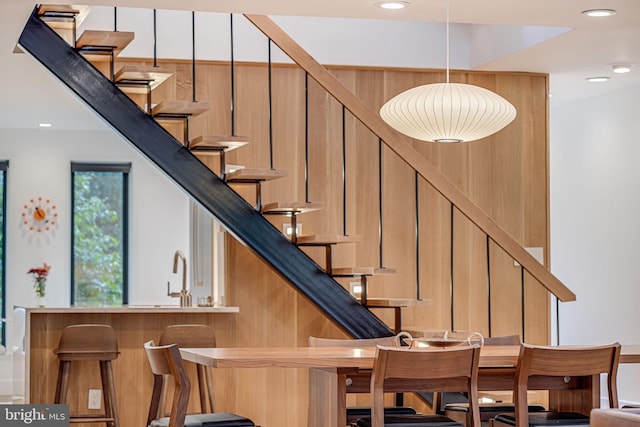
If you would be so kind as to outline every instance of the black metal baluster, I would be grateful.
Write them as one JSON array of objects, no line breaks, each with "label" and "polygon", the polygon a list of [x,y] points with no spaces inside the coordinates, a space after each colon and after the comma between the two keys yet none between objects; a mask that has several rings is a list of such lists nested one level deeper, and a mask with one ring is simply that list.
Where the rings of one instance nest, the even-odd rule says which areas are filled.
[{"label": "black metal baluster", "polygon": [[195,42],[196,44],[195,35],[195,11],[192,11],[192,101],[196,103],[196,63]]},{"label": "black metal baluster", "polygon": [[492,336],[492,311],[491,288],[491,277],[490,254],[490,236],[486,234],[486,246],[487,268],[487,289],[488,311],[488,330],[489,336]]},{"label": "black metal baluster", "polygon": [[[157,10],[153,8],[153,66],[155,67],[159,66],[157,64]],[[149,106],[149,110],[151,108],[150,104]]]},{"label": "black metal baluster", "polygon": [[271,48],[271,40],[269,37],[268,42],[268,109],[269,131],[269,151],[270,167],[273,171],[274,168],[273,155],[273,139],[272,106],[272,71]]},{"label": "black metal baluster", "polygon": [[347,198],[346,194],[347,190],[346,181],[346,107],[342,104],[342,168],[343,200],[343,235],[347,236]]},{"label": "black metal baluster", "polygon": [[114,7],[114,32],[117,32],[117,7]]},{"label": "black metal baluster", "polygon": [[305,119],[304,117],[305,125],[305,143],[304,147],[305,157],[304,168],[305,190],[305,201],[309,203],[309,171],[308,167],[309,163],[308,155],[309,149],[309,99],[308,74],[309,73],[305,72]]},{"label": "black metal baluster", "polygon": [[526,343],[525,332],[525,272],[524,268],[521,264],[520,266],[521,274],[521,312],[522,334],[522,341]]},{"label": "black metal baluster", "polygon": [[558,298],[556,296],[556,344],[560,346],[560,319],[559,306],[560,308],[559,302],[560,302]]},{"label": "black metal baluster", "polygon": [[378,163],[379,171],[379,225],[378,229],[379,235],[379,266],[383,268],[383,174],[382,170],[383,166],[383,148],[382,139],[380,138],[378,139],[379,145],[378,149],[379,159],[379,165]]},{"label": "black metal baluster", "polygon": [[233,18],[233,14],[230,14],[230,67],[231,101],[230,109],[231,119],[231,135],[235,137],[235,75],[234,52],[234,39]]},{"label": "black metal baluster", "polygon": [[416,296],[417,300],[421,300],[420,283],[420,225],[419,192],[419,175],[417,171],[415,171],[415,236],[416,258],[415,256],[416,266]]},{"label": "black metal baluster", "polygon": [[455,330],[454,307],[454,211],[455,207],[452,202],[450,205],[450,265],[450,312],[451,330]]}]

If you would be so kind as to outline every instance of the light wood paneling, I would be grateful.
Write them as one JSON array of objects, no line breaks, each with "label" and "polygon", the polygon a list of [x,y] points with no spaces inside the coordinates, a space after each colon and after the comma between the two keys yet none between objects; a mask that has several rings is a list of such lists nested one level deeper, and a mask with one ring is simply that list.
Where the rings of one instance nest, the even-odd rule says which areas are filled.
[{"label": "light wood paneling", "polygon": [[[451,281],[453,277],[454,327],[489,333],[503,335],[521,332],[522,301],[520,270],[503,251],[491,241],[488,261],[485,236],[458,211],[454,212],[453,271],[451,275],[451,206],[423,177],[418,180],[420,257],[415,256],[416,187],[414,171],[389,148],[382,149],[383,265],[396,268],[396,274],[371,278],[371,296],[413,297],[418,285],[421,297],[434,301],[429,305],[406,308],[403,317],[404,324],[436,329],[451,328]],[[548,248],[548,200],[546,106],[547,76],[539,74],[452,72],[452,80],[477,84],[499,92],[515,105],[519,116],[504,130],[481,141],[452,145],[412,142],[414,149],[522,245]],[[305,153],[305,75],[294,65],[278,65],[272,67],[273,164],[275,168],[288,170],[287,177],[264,184],[263,202],[305,200],[305,154],[309,157],[309,201],[325,203],[324,211],[299,216],[304,233],[343,234],[342,149],[342,107],[309,78],[309,151]],[[307,336],[344,337],[344,333],[245,247],[229,238],[227,244],[227,303],[240,306],[240,313],[215,322],[219,344],[233,346],[306,345]],[[378,139],[347,111],[345,128],[347,157],[346,186],[347,233],[361,236],[361,240],[336,249],[335,266],[379,266],[379,196]],[[219,410],[233,411],[250,417],[263,427],[304,425],[306,421],[307,371],[270,369],[242,370],[219,369],[215,374]],[[266,64],[236,63],[235,134],[249,137],[251,143],[227,154],[227,162],[253,168],[269,168],[269,106]],[[401,91],[420,84],[443,81],[443,71],[330,67],[331,72],[374,112],[386,100]],[[197,63],[197,100],[212,102],[212,110],[194,119],[190,126],[190,139],[201,134],[226,134],[231,133],[229,63],[201,62]],[[141,409],[131,402],[148,402],[144,389],[152,380],[143,373],[142,342],[155,338],[166,323],[186,320],[162,318],[126,325],[149,332],[130,331],[125,340],[131,351],[137,374],[116,370],[118,388],[128,415]],[[548,339],[548,296],[530,277],[525,286],[526,341],[545,343]],[[154,92],[154,103],[166,98],[191,99],[191,64],[185,61],[162,61],[162,65],[175,69],[176,75]],[[41,350],[42,361],[33,371],[43,376],[45,385],[37,398],[47,400],[53,383],[50,350]],[[40,348],[53,348],[57,327],[45,332]],[[236,190],[254,204],[254,190],[245,186]],[[378,310],[374,312],[392,326],[392,310]],[[140,425],[138,414],[128,416],[124,427]],[[323,266],[323,254],[313,249],[305,249]],[[207,156],[206,162],[217,171],[217,157]],[[489,302],[486,271],[491,270],[491,294]],[[270,220],[280,228],[285,218],[275,217]],[[151,61],[129,61],[148,65]],[[419,268],[420,283],[415,283]]]}]

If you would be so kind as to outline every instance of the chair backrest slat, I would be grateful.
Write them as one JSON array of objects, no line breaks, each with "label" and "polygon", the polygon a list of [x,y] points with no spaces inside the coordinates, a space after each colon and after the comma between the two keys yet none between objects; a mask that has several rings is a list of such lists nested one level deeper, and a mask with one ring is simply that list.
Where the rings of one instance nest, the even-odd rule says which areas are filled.
[{"label": "chair backrest slat", "polygon": [[212,348],[216,347],[216,340],[214,331],[209,325],[201,324],[187,324],[183,325],[171,325],[166,327],[160,337],[158,345],[178,344],[178,347],[187,348]]},{"label": "chair backrest slat", "polygon": [[[617,373],[621,347],[619,342],[604,346],[590,347],[558,347],[536,346],[525,344],[521,344],[514,386],[514,393],[516,425],[528,425],[528,410],[527,393],[529,378],[538,375],[565,377],[577,377],[598,376],[602,374],[607,374],[608,396],[610,408],[618,408],[617,381]],[[595,377],[593,381],[599,381]]]},{"label": "chair backrest slat", "polygon": [[480,427],[480,421],[477,390],[477,381],[480,351],[479,346],[453,348],[442,350],[427,349],[427,350],[384,347],[378,346],[371,379],[372,407],[372,427],[384,427],[384,403],[383,392],[388,391],[461,391],[469,393],[470,415],[471,427]]}]

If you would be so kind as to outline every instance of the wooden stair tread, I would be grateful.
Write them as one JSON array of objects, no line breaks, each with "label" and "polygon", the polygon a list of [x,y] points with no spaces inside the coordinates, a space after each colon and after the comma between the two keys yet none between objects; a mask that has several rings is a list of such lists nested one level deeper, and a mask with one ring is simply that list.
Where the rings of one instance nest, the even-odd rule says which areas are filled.
[{"label": "wooden stair tread", "polygon": [[[134,32],[119,31],[85,30],[76,42],[76,48],[84,52],[85,56],[95,57],[97,61],[101,56],[105,61],[110,58],[103,58],[107,55],[99,55],[99,50],[112,50],[115,56],[133,41],[135,35]],[[94,55],[90,54],[97,53]]]},{"label": "wooden stair tread", "polygon": [[273,180],[287,176],[287,170],[269,169],[249,169],[245,168],[237,170],[226,175],[226,182],[256,182]]},{"label": "wooden stair tread", "polygon": [[335,244],[356,242],[360,240],[360,236],[344,235],[338,235],[323,234],[319,235],[313,235],[297,236],[297,244],[305,246],[323,246]]},{"label": "wooden stair tread", "polygon": [[207,101],[202,101],[172,100],[164,100],[152,108],[152,116],[160,115],[165,116],[175,115],[176,116],[196,116],[202,114],[212,108],[212,103]]},{"label": "wooden stair tread", "polygon": [[375,268],[373,267],[332,267],[332,276],[345,277],[371,276],[373,276]]},{"label": "wooden stair tread", "polygon": [[[147,85],[152,91],[154,89],[164,82],[174,74],[173,70],[167,67],[141,66],[136,66],[128,65],[121,68],[114,76],[114,81],[117,83],[123,83],[138,84],[137,86],[125,86],[121,88],[124,92],[135,93],[146,93],[147,89]],[[138,85],[144,85],[144,87],[139,87]]]},{"label": "wooden stair tread", "polygon": [[280,214],[293,213],[297,214],[306,213],[323,209],[325,204],[317,202],[282,201],[279,201],[266,204],[262,207],[262,214]]},{"label": "wooden stair tread", "polygon": [[362,276],[371,276],[389,274],[395,274],[396,270],[395,268],[383,267],[333,267],[332,270],[332,275],[335,276],[351,277]]},{"label": "wooden stair tread", "polygon": [[80,5],[54,4],[41,4],[38,9],[38,14],[41,20],[47,23],[51,28],[58,29],[72,30],[81,24],[90,11],[90,6]]},{"label": "wooden stair tread", "polygon": [[[431,300],[420,300],[408,298],[371,298],[367,297],[367,307],[391,308],[398,307],[406,307],[424,305],[431,305]],[[407,329],[404,327],[403,331]]]},{"label": "wooden stair tread", "polygon": [[79,13],[80,11],[78,7],[73,5],[65,4],[41,4],[38,9],[38,15],[43,15],[49,13],[72,14],[74,15]]},{"label": "wooden stair tread", "polygon": [[217,151],[230,151],[243,146],[250,142],[248,138],[243,136],[219,135],[202,135],[191,140],[189,144],[189,148],[194,151],[206,150]]}]

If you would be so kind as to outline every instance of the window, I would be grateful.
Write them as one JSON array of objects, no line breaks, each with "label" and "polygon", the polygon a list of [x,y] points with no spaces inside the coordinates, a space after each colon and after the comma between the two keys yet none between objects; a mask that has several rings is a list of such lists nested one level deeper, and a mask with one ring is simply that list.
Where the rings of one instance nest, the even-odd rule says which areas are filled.
[{"label": "window", "polygon": [[[0,161],[0,317],[5,319],[6,315],[6,263],[6,237],[6,220],[5,222],[6,214],[6,178],[8,166],[8,161]],[[4,346],[6,343],[6,331],[4,322],[0,322],[0,341]]]},{"label": "window", "polygon": [[128,303],[128,175],[131,167],[130,163],[120,164],[78,163],[72,162],[72,233],[71,304],[78,306],[115,306]]}]

